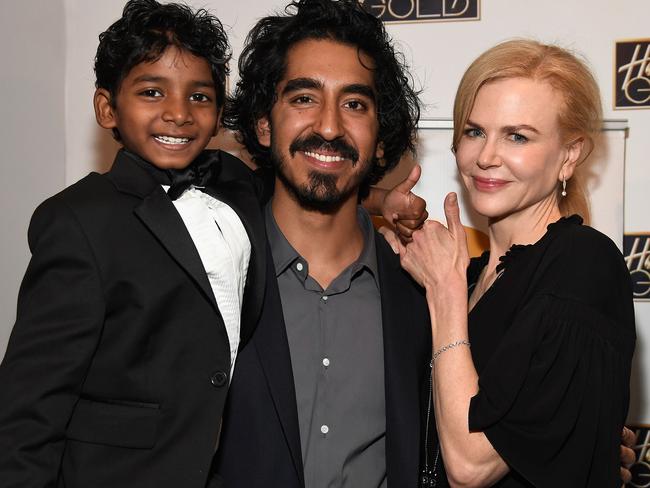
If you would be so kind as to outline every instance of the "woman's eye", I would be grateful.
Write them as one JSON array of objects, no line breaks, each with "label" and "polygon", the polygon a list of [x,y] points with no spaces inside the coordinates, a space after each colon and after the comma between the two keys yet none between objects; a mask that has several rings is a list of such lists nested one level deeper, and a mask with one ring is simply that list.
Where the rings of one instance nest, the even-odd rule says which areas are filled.
[{"label": "woman's eye", "polygon": [[528,141],[528,138],[521,134],[517,133],[513,133],[509,135],[509,139],[514,142],[517,143],[524,143]]},{"label": "woman's eye", "polygon": [[465,135],[472,138],[479,137],[481,137],[483,134],[481,130],[477,128],[469,128],[464,131]]}]

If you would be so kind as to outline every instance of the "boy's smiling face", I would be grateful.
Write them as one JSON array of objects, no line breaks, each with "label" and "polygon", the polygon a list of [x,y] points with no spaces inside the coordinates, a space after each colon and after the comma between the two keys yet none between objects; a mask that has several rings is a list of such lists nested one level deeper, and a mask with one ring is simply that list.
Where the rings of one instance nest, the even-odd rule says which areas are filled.
[{"label": "boy's smiling face", "polygon": [[101,88],[96,91],[94,102],[97,121],[104,128],[117,129],[124,147],[160,168],[184,168],[192,162],[207,145],[218,128],[220,107],[216,98],[216,92],[209,64],[206,60],[172,46],[166,49],[157,61],[139,63],[132,68],[121,84],[115,100],[111,101],[110,92]]}]

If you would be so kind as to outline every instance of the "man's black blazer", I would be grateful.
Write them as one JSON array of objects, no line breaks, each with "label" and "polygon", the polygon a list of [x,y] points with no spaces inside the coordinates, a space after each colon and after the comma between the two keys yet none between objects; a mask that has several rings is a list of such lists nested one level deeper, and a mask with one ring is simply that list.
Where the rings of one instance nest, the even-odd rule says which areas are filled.
[{"label": "man's black blazer", "polygon": [[[250,342],[239,354],[224,416],[224,424],[213,470],[223,479],[225,488],[305,488],[293,374],[280,297],[271,255],[268,249],[267,268],[267,294],[258,326]],[[375,233],[381,301],[384,348],[386,409],[386,447],[387,479],[389,488],[416,488],[424,447],[423,437],[429,391],[429,365],[431,354],[431,338],[428,310],[423,292],[401,268],[398,259],[381,236]]]},{"label": "man's black blazer", "polygon": [[[43,203],[34,213],[29,231],[31,259],[19,293],[17,319],[0,372],[0,485],[4,488],[60,487],[73,488],[204,488],[216,445],[229,381],[230,355],[227,333],[198,253],[178,213],[160,185],[124,151],[120,151],[111,170],[106,175],[92,174]],[[212,156],[223,161],[218,183],[205,190],[234,208],[243,222],[251,242],[252,251],[243,305],[241,332],[242,345],[249,339],[258,318],[264,292],[266,245],[263,221],[250,172],[236,159],[222,152]]]}]

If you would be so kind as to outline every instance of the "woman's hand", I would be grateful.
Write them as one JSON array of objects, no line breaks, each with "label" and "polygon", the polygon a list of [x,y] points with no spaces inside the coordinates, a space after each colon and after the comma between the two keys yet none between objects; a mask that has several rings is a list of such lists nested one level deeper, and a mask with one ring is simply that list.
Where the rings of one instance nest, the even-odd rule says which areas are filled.
[{"label": "woman's hand", "polygon": [[405,247],[400,247],[400,257],[402,266],[410,273],[417,282],[427,290],[427,297],[431,293],[435,295],[451,286],[460,287],[466,292],[466,272],[469,261],[465,231],[460,221],[459,210],[456,193],[450,193],[445,198],[444,205],[447,227],[436,221],[426,221],[421,229],[413,233],[413,241]]}]

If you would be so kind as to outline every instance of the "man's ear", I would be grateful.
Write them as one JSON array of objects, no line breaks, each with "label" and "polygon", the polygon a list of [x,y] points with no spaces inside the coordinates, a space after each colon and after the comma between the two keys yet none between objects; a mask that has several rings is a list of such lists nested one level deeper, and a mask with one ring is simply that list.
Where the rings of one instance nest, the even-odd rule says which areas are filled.
[{"label": "man's ear", "polygon": [[263,117],[258,120],[256,126],[257,139],[260,144],[265,147],[270,147],[271,143],[271,125],[269,120],[267,117]]},{"label": "man's ear", "polygon": [[560,173],[558,177],[559,181],[563,179],[567,180],[571,178],[577,165],[580,161],[580,158],[582,154],[585,140],[582,136],[577,138],[566,145],[566,158],[562,166]]},{"label": "man's ear", "polygon": [[385,166],[384,153],[384,143],[380,140],[377,144],[375,152],[375,156],[377,160],[380,164],[380,166]]},{"label": "man's ear", "polygon": [[109,91],[103,88],[98,88],[95,92],[93,99],[96,121],[102,128],[109,129],[113,129],[117,127],[117,118],[114,105],[113,105],[111,95]]}]

